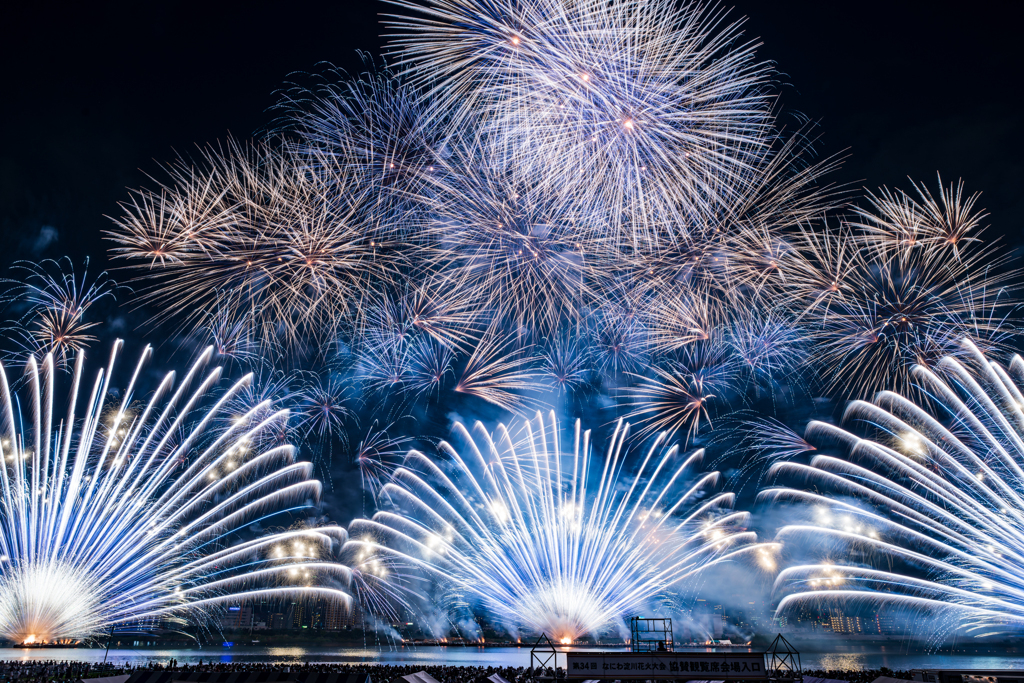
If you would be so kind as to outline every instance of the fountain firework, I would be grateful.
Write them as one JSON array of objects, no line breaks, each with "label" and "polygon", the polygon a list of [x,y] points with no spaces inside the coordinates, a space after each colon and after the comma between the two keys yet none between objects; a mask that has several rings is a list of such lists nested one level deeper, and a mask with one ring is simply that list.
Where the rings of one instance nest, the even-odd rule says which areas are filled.
[{"label": "fountain firework", "polygon": [[[787,509],[787,519],[776,536],[792,559],[775,581],[780,614],[811,605],[841,604],[855,610],[862,607],[938,617],[934,638],[941,638],[945,629],[963,631],[976,636],[1015,631],[1024,626],[1024,605],[1021,578],[1024,567],[1024,470],[1021,465],[1024,454],[1024,359],[1015,354],[1008,368],[989,360],[971,341],[963,340],[960,354],[944,357],[932,367],[915,366],[911,373],[924,398],[917,403],[893,392],[880,392],[872,402],[855,401],[846,409],[847,420],[870,425],[874,435],[865,439],[832,425],[814,422],[808,426],[804,443],[770,468],[769,475],[792,485],[766,488],[759,498]],[[818,453],[806,464],[794,459],[808,450]]]},{"label": "fountain firework", "polygon": [[252,381],[251,374],[214,397],[221,370],[203,371],[214,350],[208,348],[175,387],[175,373],[168,374],[148,400],[136,400],[137,384],[151,351],[146,348],[123,390],[115,392],[112,377],[122,345],[120,340],[90,386],[85,375],[83,352],[75,363],[65,414],[56,402],[58,374],[54,355],[30,359],[18,392],[0,366],[0,419],[2,423],[0,523],[0,635],[14,642],[47,642],[93,638],[112,628],[147,628],[213,618],[226,603],[308,597],[348,603],[348,568],[329,559],[347,538],[344,529],[334,526],[299,528],[259,536],[251,531],[283,514],[313,509],[321,484],[311,478],[312,463],[296,462],[294,447],[280,443],[276,434],[289,415],[265,400],[243,413],[231,414],[227,407]]},{"label": "fountain firework", "polygon": [[628,452],[628,425],[620,422],[612,434],[604,460],[591,454],[590,434],[576,423],[571,448],[564,453],[557,421],[539,415],[508,428],[501,424],[492,435],[478,422],[473,429],[476,438],[460,423],[453,430],[466,446],[458,450],[446,441],[439,444],[436,458],[412,450],[379,491],[383,509],[371,519],[352,522],[346,553],[353,566],[366,566],[393,577],[393,586],[418,575],[438,584],[442,600],[481,609],[491,623],[514,635],[544,632],[563,642],[622,627],[624,618],[644,608],[684,596],[705,569],[746,556],[772,566],[773,544],[757,544],[753,533],[745,529],[749,513],[732,511],[733,493],[717,491],[719,472],[701,472],[702,450],[684,456],[677,446],[668,446],[664,433],[653,440],[645,456]]}]

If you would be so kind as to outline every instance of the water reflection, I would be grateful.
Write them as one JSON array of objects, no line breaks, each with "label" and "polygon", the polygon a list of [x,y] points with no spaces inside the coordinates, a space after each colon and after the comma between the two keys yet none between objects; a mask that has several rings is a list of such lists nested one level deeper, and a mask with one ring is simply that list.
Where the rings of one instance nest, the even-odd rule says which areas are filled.
[{"label": "water reflection", "polygon": [[[817,659],[816,663],[812,665],[803,660],[808,658],[802,657],[802,665],[805,669],[810,668],[818,668],[828,670],[859,670],[865,668],[866,655],[863,653],[852,654],[842,653],[836,653],[832,654],[820,654],[816,657],[811,656],[810,659]],[[866,668],[881,668],[872,666]]]}]

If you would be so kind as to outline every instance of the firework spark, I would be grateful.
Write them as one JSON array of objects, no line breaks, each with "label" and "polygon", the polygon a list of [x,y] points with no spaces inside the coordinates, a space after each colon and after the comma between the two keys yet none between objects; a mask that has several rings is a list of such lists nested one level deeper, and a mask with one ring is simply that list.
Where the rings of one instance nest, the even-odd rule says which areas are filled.
[{"label": "firework spark", "polygon": [[618,424],[603,460],[591,454],[590,434],[576,425],[570,450],[563,453],[557,421],[538,415],[536,419],[490,434],[477,422],[474,439],[462,424],[455,425],[455,434],[466,443],[463,449],[441,442],[436,458],[412,450],[381,490],[392,504],[371,519],[352,523],[349,553],[395,570],[418,571],[479,607],[511,634],[544,632],[564,642],[622,626],[622,620],[660,597],[685,592],[685,583],[707,568],[765,548],[754,543],[754,533],[744,530],[747,513],[731,511],[732,493],[714,492],[720,474],[700,472],[702,450],[684,457],[675,446],[668,448],[664,434],[654,440],[645,456],[627,452],[628,425]]},{"label": "firework spark", "polygon": [[99,322],[88,320],[86,314],[90,308],[105,299],[114,299],[117,286],[104,272],[90,282],[88,275],[88,258],[81,278],[76,277],[71,261],[65,258],[60,261],[47,260],[40,263],[18,262],[13,268],[26,272],[22,281],[12,281],[13,287],[6,292],[1,300],[5,303],[27,308],[12,329],[14,336],[22,338],[23,356],[52,354],[59,367],[67,367],[76,354],[98,340],[93,333]]},{"label": "firework spark", "polygon": [[[945,357],[931,367],[916,365],[911,374],[929,400],[918,404],[894,392],[880,392],[872,402],[854,401],[846,410],[847,420],[871,425],[875,435],[864,438],[834,426],[812,422],[804,437],[824,452],[808,462],[787,461],[774,464],[769,474],[800,485],[764,489],[761,499],[789,507],[790,515],[777,537],[797,560],[779,575],[775,585],[781,614],[806,604],[829,602],[894,608],[908,614],[939,616],[940,630],[961,630],[976,636],[1018,630],[1024,623],[1021,577],[1024,568],[1021,457],[1024,452],[1024,360],[1015,355],[1008,368],[989,360],[973,343],[964,339],[962,353]],[[857,561],[832,561],[836,556]]]},{"label": "firework spark", "polygon": [[[184,615],[201,622],[229,602],[314,596],[349,604],[350,596],[338,587],[348,580],[349,568],[330,560],[335,545],[346,541],[345,529],[333,526],[254,536],[246,530],[279,514],[309,508],[319,495],[320,483],[310,478],[312,464],[295,461],[292,446],[264,444],[264,435],[288,417],[286,410],[251,410],[217,430],[217,417],[252,378],[246,376],[213,402],[203,398],[215,388],[221,373],[218,368],[203,376],[203,367],[214,352],[209,348],[174,388],[174,374],[167,375],[149,402],[132,402],[150,350],[144,352],[119,400],[105,407],[120,346],[117,342],[108,364],[89,387],[84,371],[84,354],[78,354],[65,419],[59,418],[54,356],[28,361],[27,378],[20,403],[11,392],[5,370],[0,368],[3,416],[0,518],[0,634],[15,642],[45,642],[98,636],[112,627],[133,623],[180,622]],[[22,415],[19,406],[32,406],[31,415]]]}]

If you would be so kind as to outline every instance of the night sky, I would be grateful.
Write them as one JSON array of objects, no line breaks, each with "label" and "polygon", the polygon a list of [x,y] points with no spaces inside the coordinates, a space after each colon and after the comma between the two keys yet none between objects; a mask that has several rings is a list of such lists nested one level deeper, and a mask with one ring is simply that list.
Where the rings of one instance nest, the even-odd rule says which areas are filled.
[{"label": "night sky", "polygon": [[[274,122],[279,91],[333,65],[356,75],[365,68],[358,51],[381,55],[385,41],[379,15],[390,8],[379,0],[248,2],[224,1],[77,2],[65,5],[37,0],[10,4],[0,17],[0,52],[3,56],[0,162],[0,278],[9,277],[12,262],[69,256],[76,267],[90,257],[93,271],[110,266],[104,234],[132,187],[153,186],[162,176],[160,164],[232,135],[242,140],[260,135]],[[819,155],[847,154],[844,166],[829,179],[858,192],[883,186],[910,190],[909,176],[935,190],[937,170],[947,184],[962,177],[968,192],[981,191],[992,232],[1024,254],[1024,118],[1020,104],[1024,82],[1024,3],[977,0],[959,3],[882,1],[861,2],[726,0],[734,19],[746,15],[745,36],[763,41],[757,55],[777,64],[783,123],[792,130],[806,118],[819,123]],[[363,511],[338,471],[349,463],[334,463],[338,492],[327,493],[325,510],[342,524]],[[147,316],[120,310],[102,331],[102,349],[116,336],[130,337]],[[160,343],[151,329],[137,343]],[[128,273],[113,271],[116,280],[129,280]]]},{"label": "night sky", "polygon": [[[87,255],[102,264],[106,246],[100,235],[131,187],[149,184],[146,174],[160,175],[159,163],[230,134],[243,138],[258,133],[275,118],[269,108],[292,73],[316,71],[323,61],[354,72],[362,69],[357,50],[381,53],[379,13],[389,11],[385,3],[368,0],[327,3],[295,0],[288,2],[19,3],[5,10],[0,47],[5,63],[0,154],[0,218],[4,248],[0,263],[5,268],[13,259]],[[1024,241],[1024,170],[1019,101],[1024,61],[1019,34],[1024,4],[981,1],[945,5],[932,2],[773,2],[733,1],[733,16],[747,15],[746,34],[762,38],[761,58],[775,61],[781,74],[785,108],[819,121],[823,155],[848,150],[850,158],[833,180],[873,188],[883,184],[908,188],[907,175],[934,187],[936,170],[948,181],[963,177],[970,191],[981,189],[992,227],[1015,244]],[[797,126],[795,116],[782,119]]]}]

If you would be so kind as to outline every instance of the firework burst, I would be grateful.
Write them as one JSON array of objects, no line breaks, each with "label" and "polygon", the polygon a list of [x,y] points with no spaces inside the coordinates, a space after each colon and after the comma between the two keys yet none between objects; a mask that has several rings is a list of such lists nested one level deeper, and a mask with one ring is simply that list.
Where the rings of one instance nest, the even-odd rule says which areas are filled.
[{"label": "firework burst", "polygon": [[768,89],[772,69],[754,59],[754,42],[741,42],[740,22],[729,23],[721,11],[666,1],[612,5],[589,1],[567,4],[553,1],[480,3],[472,0],[434,0],[426,6],[400,0],[392,3],[417,14],[390,17],[396,63],[414,83],[423,84],[438,101],[436,108],[457,122],[471,115],[483,119],[483,134],[493,154],[530,170],[536,177],[553,179],[592,213],[607,216],[619,238],[635,245],[664,241],[666,228],[686,228],[689,219],[719,209],[745,188],[769,154],[772,99]]},{"label": "firework burst", "polygon": [[692,437],[700,432],[702,425],[710,427],[715,401],[727,404],[738,368],[737,361],[721,335],[716,334],[707,340],[689,345],[674,357],[650,367],[652,375],[638,375],[636,384],[625,389],[630,409],[628,416],[644,426],[640,434],[667,432],[670,437],[681,431]]},{"label": "firework burst", "polygon": [[764,489],[762,500],[789,507],[789,517],[777,536],[794,559],[775,584],[781,614],[805,604],[841,604],[893,609],[908,615],[938,615],[938,639],[953,629],[980,636],[1020,629],[1024,622],[1020,575],[1024,562],[1020,549],[1024,519],[1020,493],[1024,479],[1023,359],[1015,355],[1007,368],[990,360],[972,343],[964,339],[962,353],[945,357],[930,367],[916,365],[911,374],[928,400],[916,403],[894,392],[880,392],[872,402],[854,401],[846,411],[847,421],[869,425],[873,433],[865,438],[826,423],[811,422],[804,437],[810,442],[789,450],[790,457],[815,446],[822,452],[805,464],[791,459],[771,466],[770,475],[795,485]]},{"label": "firework burst", "polygon": [[40,263],[20,262],[13,267],[26,273],[22,281],[9,281],[13,286],[3,295],[2,302],[27,309],[12,328],[13,335],[21,340],[23,356],[52,354],[59,367],[66,368],[77,353],[98,340],[93,333],[100,323],[86,318],[88,310],[105,299],[114,299],[117,286],[104,272],[90,282],[88,275],[88,258],[82,276],[77,278],[70,260],[65,258],[60,261],[47,260]]},{"label": "firework burst", "polygon": [[557,422],[538,415],[536,419],[490,434],[477,422],[473,435],[459,423],[454,429],[465,448],[442,442],[435,458],[410,450],[402,466],[393,471],[381,492],[392,503],[372,519],[353,522],[348,550],[365,561],[374,561],[391,572],[416,572],[485,611],[490,619],[514,635],[544,632],[563,642],[621,627],[624,619],[660,598],[685,593],[686,582],[710,567],[765,548],[754,543],[754,534],[744,529],[748,514],[731,510],[732,494],[715,491],[720,475],[700,472],[703,451],[685,456],[659,436],[644,455],[627,452],[628,425],[618,424],[604,460],[591,454],[590,435],[576,424],[570,448],[563,453]]},{"label": "firework burst", "polygon": [[[321,485],[310,477],[312,464],[295,461],[293,448],[266,437],[288,414],[263,404],[217,428],[219,414],[252,379],[248,376],[214,400],[203,399],[218,385],[219,368],[203,375],[203,367],[214,352],[209,348],[176,385],[170,373],[148,402],[135,402],[136,383],[150,354],[147,348],[118,400],[110,403],[111,378],[121,345],[118,341],[107,366],[90,386],[84,374],[84,355],[77,356],[65,419],[58,412],[54,357],[30,359],[20,403],[10,389],[6,371],[0,368],[3,418],[0,517],[0,634],[15,642],[47,642],[95,637],[112,627],[179,622],[185,617],[201,622],[229,602],[314,596],[349,604],[350,597],[343,589],[349,568],[330,560],[336,544],[346,541],[345,530],[332,526],[254,536],[247,527],[266,523],[278,514],[310,508],[318,497]],[[31,415],[22,415],[19,405],[32,406]]]},{"label": "firework burst", "polygon": [[537,373],[532,368],[534,358],[530,354],[532,348],[520,346],[513,337],[503,342],[492,331],[483,336],[467,362],[455,387],[455,391],[462,394],[475,396],[515,414],[527,413],[535,402],[528,394],[544,387],[537,379]]},{"label": "firework burst", "polygon": [[978,243],[986,214],[974,209],[980,193],[965,196],[963,181],[944,189],[939,175],[939,200],[935,199],[925,185],[911,182],[918,195],[918,200],[901,191],[891,192],[885,187],[876,195],[869,192],[868,199],[871,210],[855,209],[860,221],[856,224],[882,252],[894,251],[898,253],[917,248],[931,250],[950,251],[958,257],[962,247]]},{"label": "firework burst", "polygon": [[492,312],[496,318],[513,327],[525,327],[545,334],[557,329],[563,320],[577,321],[581,307],[596,300],[595,283],[602,281],[602,271],[609,261],[607,245],[585,232],[584,217],[576,213],[565,197],[537,186],[529,176],[481,158],[475,150],[457,154],[446,166],[447,172],[429,184],[432,219],[427,229],[433,255],[454,273],[451,282],[475,300],[475,308]]},{"label": "firework burst", "polygon": [[[333,69],[319,75],[319,84],[313,88],[295,87],[289,91],[278,107],[286,112],[281,121],[282,128],[289,133],[290,144],[299,156],[317,165],[326,164],[344,169],[343,177],[353,173],[359,186],[366,189],[370,196],[364,207],[370,221],[406,235],[418,222],[416,218],[425,206],[414,198],[421,195],[424,182],[441,171],[441,164],[450,153],[449,144],[443,139],[445,126],[427,116],[428,102],[420,92],[402,83],[388,69],[372,69],[358,78],[351,78],[342,72]],[[335,189],[342,195],[350,189],[342,185]]]},{"label": "firework burst", "polygon": [[[875,217],[876,225],[888,228],[864,228],[866,237],[858,241],[850,229],[805,238],[813,248],[798,255],[803,273],[789,281],[807,307],[801,313],[818,350],[820,370],[831,387],[862,398],[881,386],[903,391],[909,387],[909,369],[915,364],[932,364],[948,354],[959,352],[961,337],[970,336],[988,349],[1004,349],[1015,333],[1017,272],[1009,268],[1006,255],[964,237],[928,241],[924,235],[950,234],[950,230],[935,222],[930,229],[922,222],[914,222],[918,237],[911,240],[891,226],[897,223],[896,208],[908,206],[909,198],[892,204],[875,200],[888,213]],[[976,225],[981,217],[965,215],[962,207],[947,206],[947,214],[963,224]],[[862,210],[860,216],[874,216]],[[951,194],[942,193],[952,203]]]},{"label": "firework burst", "polygon": [[167,168],[171,179],[159,192],[139,191],[132,202],[123,205],[126,214],[116,222],[120,229],[112,233],[116,256],[149,266],[142,302],[166,303],[157,319],[180,319],[185,326],[203,326],[205,314],[225,302],[253,318],[263,337],[294,343],[301,338],[331,341],[344,323],[351,322],[362,301],[393,274],[397,256],[387,232],[367,222],[361,208],[365,198],[349,168],[338,164],[318,164],[267,143],[248,147],[230,140],[224,148],[206,150],[198,167],[183,160]]}]

